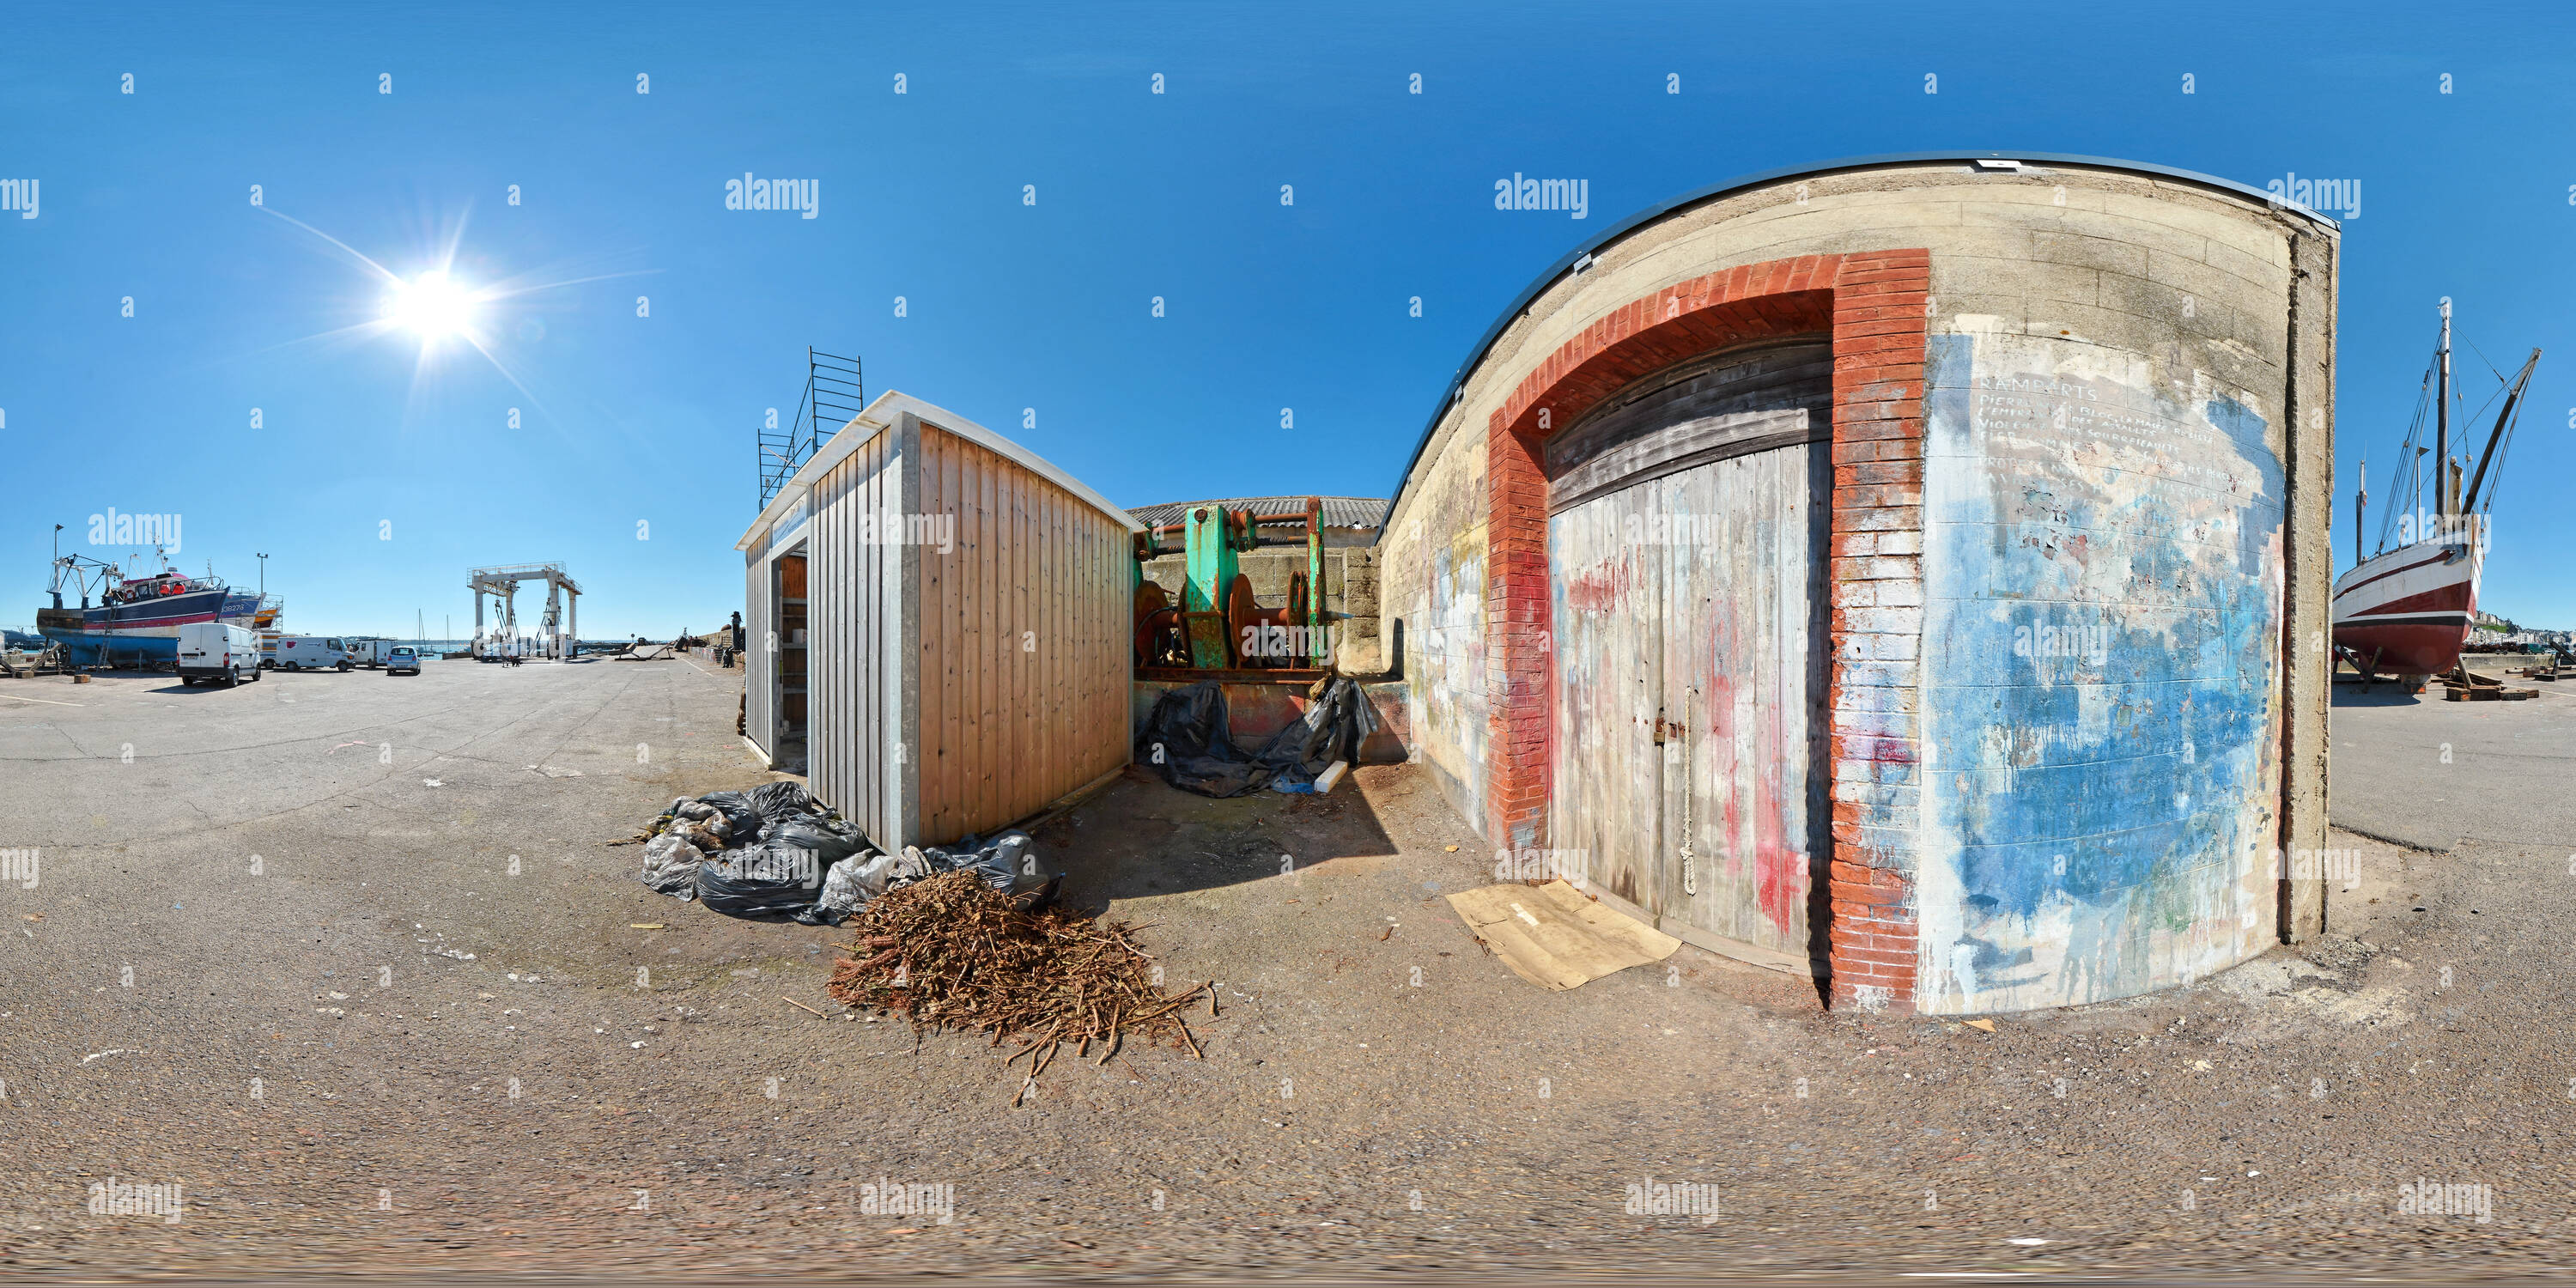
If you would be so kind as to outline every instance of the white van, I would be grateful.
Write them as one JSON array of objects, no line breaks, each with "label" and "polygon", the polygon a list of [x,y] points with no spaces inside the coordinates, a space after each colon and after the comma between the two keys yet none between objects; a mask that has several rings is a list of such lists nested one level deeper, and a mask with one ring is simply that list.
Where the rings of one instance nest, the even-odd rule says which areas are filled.
[{"label": "white van", "polygon": [[260,677],[261,654],[258,636],[246,627],[219,622],[182,623],[177,640],[177,668],[183,684],[190,687],[202,682],[232,687],[245,678],[256,682]]},{"label": "white van", "polygon": [[353,664],[349,658],[344,641],[335,637],[285,636],[281,634],[271,655],[274,667],[281,670],[336,669],[344,672],[352,669]]}]

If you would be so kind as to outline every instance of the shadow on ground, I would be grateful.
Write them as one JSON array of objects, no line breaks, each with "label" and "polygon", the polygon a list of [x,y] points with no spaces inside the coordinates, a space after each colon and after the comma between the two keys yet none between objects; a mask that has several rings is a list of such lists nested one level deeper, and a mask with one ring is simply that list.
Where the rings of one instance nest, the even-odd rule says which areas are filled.
[{"label": "shadow on ground", "polygon": [[2336,708],[2369,708],[2421,706],[2427,699],[2427,695],[2409,692],[2393,682],[2375,684],[2365,691],[2360,683],[2339,678],[2332,686],[2332,706]]},{"label": "shadow on ground", "polygon": [[1326,796],[1292,795],[1261,791],[1230,799],[1204,798],[1169,786],[1148,770],[1132,765],[1116,784],[1035,832],[1043,855],[1067,868],[1060,901],[1089,915],[1105,911],[1113,901],[1236,886],[1342,860],[1393,855],[1398,849],[1362,792],[1346,789]]}]

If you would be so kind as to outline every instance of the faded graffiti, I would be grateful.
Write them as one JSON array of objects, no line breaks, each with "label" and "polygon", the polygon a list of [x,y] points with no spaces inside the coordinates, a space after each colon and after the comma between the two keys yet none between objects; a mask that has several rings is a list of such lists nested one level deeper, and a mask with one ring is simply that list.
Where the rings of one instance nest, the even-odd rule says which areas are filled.
[{"label": "faded graffiti", "polygon": [[1925,1011],[2024,1009],[2119,997],[2203,976],[2261,950],[2270,925],[2263,857],[2273,844],[2283,495],[2281,468],[2249,397],[2194,372],[2159,370],[2150,359],[2077,341],[1997,332],[1932,336],[1927,344],[1922,776],[1917,893],[1921,942],[1917,1003]]},{"label": "faded graffiti", "polygon": [[1421,549],[1426,579],[1416,601],[1415,620],[1420,622],[1418,665],[1408,671],[1418,747],[1424,759],[1453,778],[1471,801],[1481,801],[1485,786],[1484,753],[1487,734],[1484,666],[1483,609],[1484,587],[1483,532],[1461,533],[1447,543]]},{"label": "faded graffiti", "polygon": [[[1817,859],[1831,844],[1824,778],[1812,773],[1826,686],[1822,578],[1829,454],[1802,444],[1707,463],[1595,497],[1551,517],[1549,530],[1556,683],[1550,840],[1589,849],[1596,883],[1652,914],[1779,958],[1802,958],[1809,948],[1807,914]],[[1707,540],[1677,545],[1638,538],[1659,528],[1705,532]]]}]

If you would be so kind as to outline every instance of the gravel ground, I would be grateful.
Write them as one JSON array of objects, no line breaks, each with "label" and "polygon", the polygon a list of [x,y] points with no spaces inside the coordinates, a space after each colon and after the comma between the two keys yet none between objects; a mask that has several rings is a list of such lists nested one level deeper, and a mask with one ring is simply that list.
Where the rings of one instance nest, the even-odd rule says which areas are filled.
[{"label": "gravel ground", "polygon": [[[625,836],[673,795],[766,780],[731,730],[739,681],[691,663],[431,667],[420,677],[277,675],[237,691],[184,690],[166,678],[0,682],[0,771],[12,785],[9,846],[38,850],[41,880],[0,886],[0,1272],[80,1278],[333,1271],[413,1275],[979,1274],[992,1277],[1566,1275],[2506,1276],[2568,1264],[2575,1067],[2562,1036],[2575,1001],[2564,944],[2576,893],[2567,847],[2470,839],[2444,855],[2338,833],[2335,935],[2156,998],[1998,1019],[1993,1032],[1941,1020],[1819,1013],[1808,984],[1697,952],[1555,995],[1525,985],[1475,947],[1438,896],[1489,879],[1477,841],[1412,766],[1371,767],[1336,796],[1203,801],[1136,774],[1041,831],[1074,902],[1141,923],[1175,980],[1220,980],[1221,1014],[1193,1020],[1207,1056],[1133,1046],[1106,1067],[1060,1059],[1020,1109],[1021,1074],[983,1041],[845,1015],[821,993],[838,930],[729,920],[643,890]],[[181,1218],[89,1214],[91,1184],[182,1184]],[[1715,1214],[1629,1215],[1628,1185],[1713,1185]],[[866,1185],[941,1186],[947,1214],[863,1211]],[[2451,1184],[2482,1216],[2401,1214],[2401,1185]],[[2452,785],[2511,812],[2520,776],[2466,773]],[[2385,753],[2347,733],[2336,766]]]}]

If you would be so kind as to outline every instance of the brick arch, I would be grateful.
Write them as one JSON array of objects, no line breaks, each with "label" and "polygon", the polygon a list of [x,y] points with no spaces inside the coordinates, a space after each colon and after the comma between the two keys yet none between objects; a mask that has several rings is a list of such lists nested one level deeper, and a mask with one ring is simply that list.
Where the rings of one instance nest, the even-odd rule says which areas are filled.
[{"label": "brick arch", "polygon": [[1833,1004],[1912,1010],[1917,945],[1910,852],[1920,731],[1916,711],[1922,604],[1921,550],[1922,406],[1929,255],[1923,248],[1785,258],[1711,273],[1644,295],[1612,310],[1530,368],[1488,421],[1487,689],[1490,703],[1485,804],[1488,834],[1500,847],[1544,846],[1554,714],[1552,657],[1541,638],[1551,628],[1547,534],[1548,492],[1540,445],[1628,382],[1711,349],[1768,336],[1829,331],[1832,345],[1831,706],[1834,853],[1828,891]]}]

